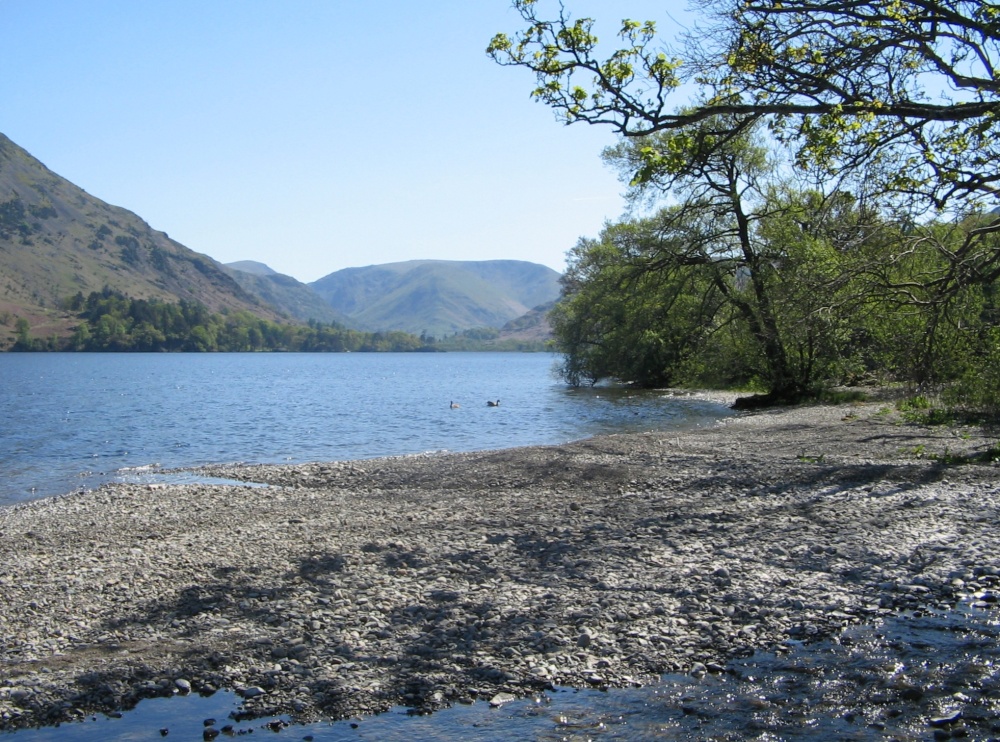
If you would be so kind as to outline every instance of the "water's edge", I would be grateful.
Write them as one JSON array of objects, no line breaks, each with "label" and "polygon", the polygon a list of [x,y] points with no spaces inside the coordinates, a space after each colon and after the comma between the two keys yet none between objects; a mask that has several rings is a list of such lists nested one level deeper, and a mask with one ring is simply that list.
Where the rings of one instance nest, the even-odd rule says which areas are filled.
[{"label": "water's edge", "polygon": [[995,607],[969,597],[950,610],[888,612],[876,623],[851,625],[840,635],[812,642],[787,641],[780,648],[689,675],[668,674],[646,687],[604,690],[555,687],[528,697],[491,704],[485,699],[420,716],[401,706],[374,717],[294,723],[286,716],[245,717],[239,696],[227,690],[203,697],[195,694],[144,700],[131,710],[53,727],[0,734],[13,742],[80,741],[153,739],[164,736],[181,739],[208,739],[284,730],[298,739],[332,742],[336,740],[494,740],[499,738],[549,740],[620,739],[835,739],[850,740],[984,738],[1000,732],[1000,618]]}]

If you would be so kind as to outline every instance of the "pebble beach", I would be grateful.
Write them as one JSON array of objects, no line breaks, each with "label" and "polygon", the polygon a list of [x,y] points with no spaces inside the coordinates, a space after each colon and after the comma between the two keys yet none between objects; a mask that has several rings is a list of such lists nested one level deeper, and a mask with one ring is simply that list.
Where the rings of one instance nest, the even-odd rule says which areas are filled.
[{"label": "pebble beach", "polygon": [[237,464],[204,468],[199,473],[249,484],[116,485],[0,509],[0,729],[53,724],[133,706],[143,698],[229,689],[241,694],[247,716],[286,714],[297,720],[365,716],[400,704],[422,713],[473,701],[497,703],[555,686],[606,688],[652,683],[663,673],[723,673],[728,661],[787,644],[824,639],[890,614],[947,608],[962,600],[993,607],[1000,589],[1000,469],[993,463],[953,463],[997,444],[977,427],[917,425],[882,402],[838,406],[806,406],[755,413],[694,430],[604,436],[557,446],[281,466]]}]

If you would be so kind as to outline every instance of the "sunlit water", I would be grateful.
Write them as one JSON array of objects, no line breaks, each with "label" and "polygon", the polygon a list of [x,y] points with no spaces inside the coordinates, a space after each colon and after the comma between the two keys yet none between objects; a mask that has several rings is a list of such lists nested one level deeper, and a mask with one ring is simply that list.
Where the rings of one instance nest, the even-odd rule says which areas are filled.
[{"label": "sunlit water", "polygon": [[[606,432],[676,427],[709,422],[730,413],[725,407],[702,400],[676,398],[661,393],[566,388],[552,373],[557,359],[552,354],[480,353],[411,354],[0,354],[0,505],[94,487],[106,481],[150,478],[153,469],[189,467],[211,463],[248,462],[272,463],[341,460],[432,451],[467,451],[564,442]],[[500,407],[488,407],[486,401],[500,399]]]}]

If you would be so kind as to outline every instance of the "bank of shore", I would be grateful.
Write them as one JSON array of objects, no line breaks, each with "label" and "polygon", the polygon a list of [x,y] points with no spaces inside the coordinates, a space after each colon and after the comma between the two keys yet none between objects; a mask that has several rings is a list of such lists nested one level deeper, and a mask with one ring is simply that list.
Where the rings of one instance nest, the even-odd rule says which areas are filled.
[{"label": "bank of shore", "polygon": [[664,672],[712,673],[731,658],[793,640],[827,636],[899,609],[948,606],[961,596],[995,603],[999,576],[1000,470],[992,464],[944,464],[946,456],[982,451],[994,443],[977,429],[914,426],[884,404],[794,408],[733,418],[707,429],[600,437],[560,446],[288,466],[223,466],[204,473],[270,486],[121,485],[0,509],[0,729],[65,721],[129,706],[144,697],[229,688],[239,691],[250,714],[290,713],[301,719],[375,713],[397,703],[428,711],[472,699],[499,700],[550,685],[605,687],[645,682]]}]

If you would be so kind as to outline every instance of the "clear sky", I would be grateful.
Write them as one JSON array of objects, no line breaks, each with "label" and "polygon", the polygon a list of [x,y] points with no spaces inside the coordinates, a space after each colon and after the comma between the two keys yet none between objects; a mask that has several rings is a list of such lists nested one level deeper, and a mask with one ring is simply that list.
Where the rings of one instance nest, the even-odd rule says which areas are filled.
[{"label": "clear sky", "polygon": [[[524,24],[505,0],[0,0],[0,130],[53,170],[99,198],[132,211],[188,247],[223,262],[254,259],[308,283],[341,268],[424,258],[466,260],[521,259],[563,270],[565,254],[581,236],[596,236],[604,222],[623,213],[622,183],[600,160],[600,150],[616,141],[610,127],[563,126],[550,109],[529,99],[534,77],[525,70],[497,66],[484,51],[495,32],[515,33]],[[667,36],[683,12],[683,0],[566,0],[572,15],[597,17],[599,36],[612,42],[622,17],[657,20]]]}]

